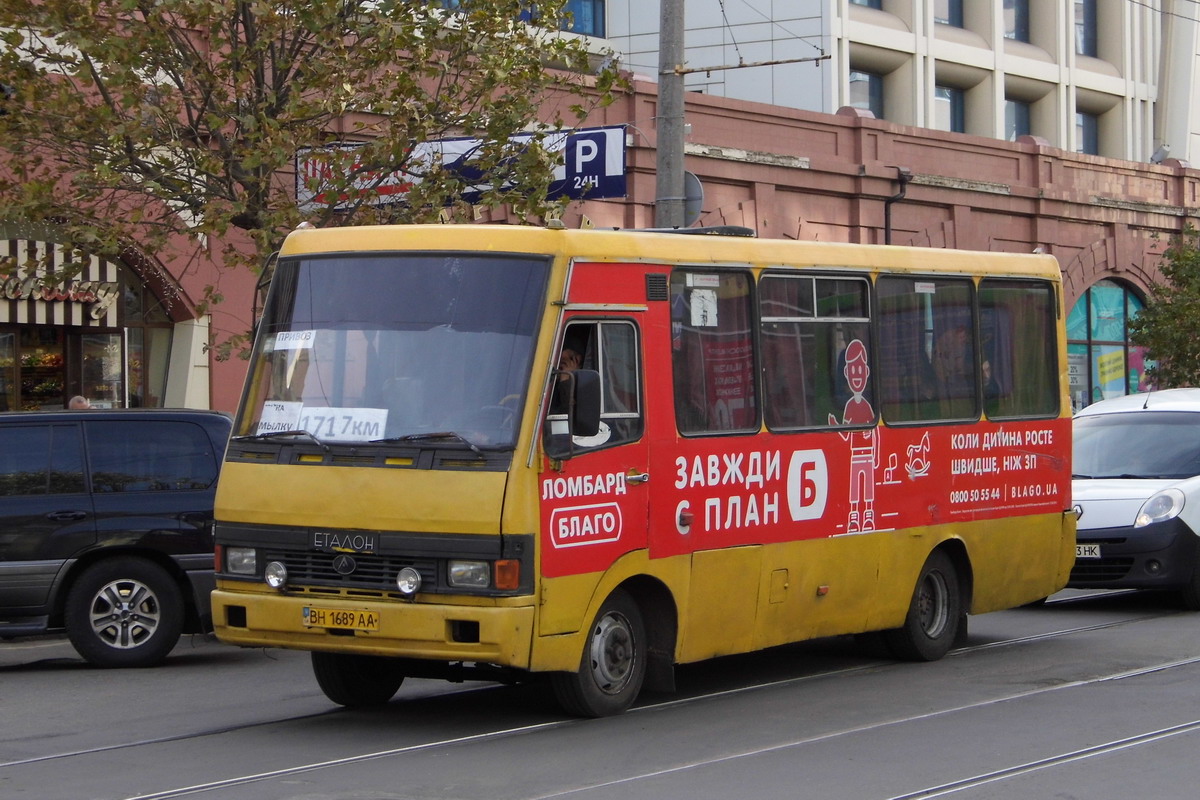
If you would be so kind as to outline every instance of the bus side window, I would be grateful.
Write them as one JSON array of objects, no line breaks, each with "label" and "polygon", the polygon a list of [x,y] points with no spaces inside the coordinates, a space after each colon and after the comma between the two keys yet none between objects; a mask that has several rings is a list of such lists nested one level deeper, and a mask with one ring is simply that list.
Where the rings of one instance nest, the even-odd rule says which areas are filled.
[{"label": "bus side window", "polygon": [[685,435],[757,430],[759,424],[758,401],[756,386],[751,279],[748,271],[702,272],[678,269],[671,276],[672,355],[674,400],[677,429]]},{"label": "bus side window", "polygon": [[[571,322],[565,331],[562,350],[578,354],[578,363],[573,367],[598,372],[601,383],[600,392],[601,398],[600,429],[595,436],[575,436],[572,443],[573,452],[621,444],[641,438],[644,426],[641,398],[641,376],[638,328],[631,322],[619,320]],[[565,406],[558,394],[567,382],[555,380],[549,416],[565,416]],[[560,369],[567,367],[560,352]]]},{"label": "bus side window", "polygon": [[1058,372],[1056,340],[1056,303],[1053,288],[1049,283],[1029,280],[984,279],[980,284],[981,329],[985,410],[989,416],[1002,417],[1055,415],[1058,411]]},{"label": "bus side window", "polygon": [[879,362],[883,417],[889,422],[905,422],[968,419],[979,415],[979,349],[976,342],[971,281],[967,279],[881,277],[877,282],[880,357]]},{"label": "bus side window", "polygon": [[[852,279],[769,274],[760,279],[759,288],[765,419],[768,427],[773,430],[828,425],[831,418],[844,425],[847,403],[855,396],[846,373],[846,354],[851,343],[858,340],[869,360],[869,285],[865,279]],[[862,399],[871,404],[870,380],[862,391]]]}]

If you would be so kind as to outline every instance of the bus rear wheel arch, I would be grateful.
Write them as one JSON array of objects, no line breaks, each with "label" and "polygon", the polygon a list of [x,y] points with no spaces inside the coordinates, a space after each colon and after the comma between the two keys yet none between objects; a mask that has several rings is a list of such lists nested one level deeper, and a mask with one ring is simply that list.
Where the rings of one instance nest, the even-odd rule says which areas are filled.
[{"label": "bus rear wheel arch", "polygon": [[884,632],[884,638],[891,651],[899,658],[915,661],[933,661],[942,658],[954,645],[965,622],[965,597],[958,567],[948,553],[940,549],[930,554],[918,575],[904,623],[901,627]]},{"label": "bus rear wheel arch", "polygon": [[645,680],[648,655],[648,641],[642,613],[635,599],[623,589],[616,589],[604,602],[587,631],[579,667],[575,672],[551,674],[551,684],[556,698],[565,711],[578,716],[599,717],[620,714],[627,710],[637,698]]}]

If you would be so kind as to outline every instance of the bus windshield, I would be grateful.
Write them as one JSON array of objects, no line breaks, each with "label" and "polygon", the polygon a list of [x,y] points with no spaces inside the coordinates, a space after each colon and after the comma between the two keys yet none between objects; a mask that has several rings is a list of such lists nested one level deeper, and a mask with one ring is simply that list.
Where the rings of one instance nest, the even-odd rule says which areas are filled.
[{"label": "bus windshield", "polygon": [[472,447],[512,448],[516,439],[516,422],[528,386],[534,342],[549,271],[548,258],[471,253],[407,253],[316,256],[279,260],[251,359],[250,380],[234,435],[250,437],[299,435],[322,444],[392,441],[448,442]]}]

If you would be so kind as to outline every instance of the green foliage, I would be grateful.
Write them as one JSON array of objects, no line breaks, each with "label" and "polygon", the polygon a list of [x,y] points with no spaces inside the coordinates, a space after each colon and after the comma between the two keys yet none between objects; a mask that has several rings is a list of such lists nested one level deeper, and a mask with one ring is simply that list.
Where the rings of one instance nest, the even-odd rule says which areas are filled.
[{"label": "green foliage", "polygon": [[[380,222],[406,223],[469,218],[471,210],[460,198],[468,183],[411,155],[421,143],[460,135],[487,140],[475,163],[495,178],[478,202],[491,208],[507,203],[519,215],[544,215],[557,209],[546,198],[553,158],[538,145],[514,151],[507,143],[511,134],[537,129],[536,140],[574,125],[620,84],[611,71],[591,76],[583,40],[551,30],[562,20],[562,0],[538,2],[540,29],[519,22],[520,0],[469,0],[448,13],[440,0],[6,0],[0,7],[0,83],[15,89],[0,105],[0,144],[9,172],[0,174],[0,219],[51,223],[66,237],[98,255],[116,257],[132,242],[152,258],[184,239],[226,266],[256,268],[291,229],[304,220],[319,227]],[[329,199],[316,209],[297,207],[295,158],[301,148],[350,140],[363,142],[323,186]],[[382,181],[398,171],[414,179],[403,204],[374,205]]]},{"label": "green foliage", "polygon": [[1200,318],[1200,234],[1190,225],[1179,235],[1172,238],[1160,266],[1164,281],[1153,285],[1144,309],[1129,324],[1131,343],[1147,348],[1147,357],[1158,362],[1146,371],[1149,379],[1158,388],[1200,386],[1200,338],[1196,331],[1196,320]]}]

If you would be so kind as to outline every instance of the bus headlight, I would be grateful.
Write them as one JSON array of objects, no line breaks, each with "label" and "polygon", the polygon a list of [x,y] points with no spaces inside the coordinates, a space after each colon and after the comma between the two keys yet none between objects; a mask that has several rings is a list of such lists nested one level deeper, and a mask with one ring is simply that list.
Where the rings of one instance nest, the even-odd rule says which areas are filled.
[{"label": "bus headlight", "polygon": [[490,572],[489,563],[482,561],[460,561],[450,560],[448,564],[448,582],[450,586],[458,588],[487,588],[490,584]]},{"label": "bus headlight", "polygon": [[397,574],[396,584],[400,592],[409,596],[413,595],[420,589],[422,581],[421,576],[418,570],[412,567],[402,567]]},{"label": "bus headlight", "polygon": [[286,566],[282,562],[276,561],[272,561],[266,565],[264,572],[264,580],[271,588],[279,589],[286,585],[288,575]]},{"label": "bus headlight", "polygon": [[256,556],[256,549],[248,547],[225,547],[225,568],[228,573],[242,575],[253,575],[257,573]]},{"label": "bus headlight", "polygon": [[1133,528],[1137,528],[1174,518],[1182,511],[1185,501],[1184,495],[1179,489],[1169,488],[1161,491],[1150,497],[1142,506],[1135,520]]}]

